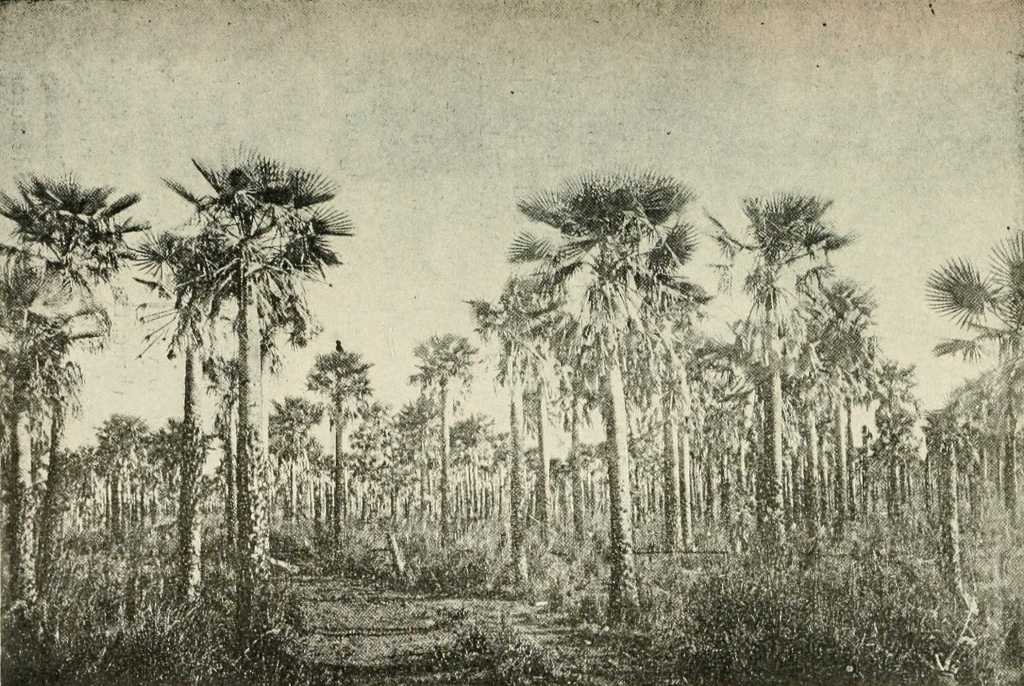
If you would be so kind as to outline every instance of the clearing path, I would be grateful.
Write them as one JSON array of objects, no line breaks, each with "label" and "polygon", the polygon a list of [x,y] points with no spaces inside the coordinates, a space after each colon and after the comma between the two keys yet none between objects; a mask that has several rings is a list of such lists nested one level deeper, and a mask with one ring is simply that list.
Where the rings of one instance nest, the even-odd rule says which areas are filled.
[{"label": "clearing path", "polygon": [[294,621],[300,635],[295,641],[294,652],[303,662],[331,668],[343,681],[359,684],[494,683],[463,665],[445,663],[431,658],[454,639],[459,620],[469,616],[479,623],[498,625],[503,619],[551,652],[558,665],[570,665],[568,682],[592,684],[629,683],[620,676],[622,668],[611,645],[603,646],[578,630],[565,624],[564,620],[544,606],[499,599],[459,598],[401,592],[368,581],[331,577],[301,576],[289,579],[289,586],[296,603]]}]

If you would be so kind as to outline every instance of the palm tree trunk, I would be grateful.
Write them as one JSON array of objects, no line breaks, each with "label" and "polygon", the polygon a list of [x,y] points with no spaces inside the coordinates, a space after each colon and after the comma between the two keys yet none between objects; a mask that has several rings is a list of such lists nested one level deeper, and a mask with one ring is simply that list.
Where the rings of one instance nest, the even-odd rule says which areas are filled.
[{"label": "palm tree trunk", "polygon": [[529,579],[525,543],[525,494],[526,468],[522,448],[522,395],[519,382],[511,360],[507,361],[506,380],[510,395],[510,489],[509,504],[510,544],[514,583],[522,587]]},{"label": "palm tree trunk", "polygon": [[442,445],[441,456],[441,526],[440,524],[442,543],[448,545],[451,541],[451,526],[449,470],[450,464],[450,423],[451,425],[449,390],[446,382],[441,386],[441,427],[442,431],[441,440]]},{"label": "palm tree trunk", "polygon": [[663,394],[662,410],[663,414],[664,462],[663,466],[665,490],[664,501],[664,537],[665,547],[670,550],[677,550],[681,544],[681,484],[678,424],[671,405],[668,401],[669,394]]},{"label": "palm tree trunk", "polygon": [[582,542],[585,537],[585,502],[584,485],[582,471],[580,428],[581,418],[581,400],[575,395],[572,400],[572,411],[570,441],[571,441],[570,452],[572,457],[571,468],[571,478],[573,509],[573,525],[574,537],[577,542]]},{"label": "palm tree trunk", "polygon": [[614,450],[607,456],[609,485],[611,581],[609,595],[609,624],[616,625],[632,619],[638,611],[639,603],[633,548],[633,533],[631,517],[632,503],[630,484],[630,458],[628,450],[628,428],[622,372],[617,353],[613,353],[613,358],[610,362],[607,379],[605,416],[608,438]]},{"label": "palm tree trunk", "polygon": [[56,557],[56,539],[60,532],[65,508],[64,503],[65,495],[66,473],[65,454],[60,448],[63,426],[63,411],[58,405],[54,404],[52,408],[47,485],[43,496],[38,545],[37,578],[40,592],[46,597],[48,577]]},{"label": "palm tree trunk", "polygon": [[[759,497],[763,497],[765,501],[763,505],[765,533],[765,540],[770,551],[777,551],[785,540],[783,489],[782,483],[784,466],[782,434],[783,426],[782,407],[783,399],[782,392],[781,373],[776,364],[772,363],[772,369],[765,400],[765,437],[764,446],[767,452],[765,459],[765,482],[759,490]],[[775,350],[776,326],[769,322],[769,350]]]},{"label": "palm tree trunk", "polygon": [[[240,554],[238,560],[236,613],[239,638],[247,645],[255,636],[258,629],[255,603],[261,587],[267,579],[268,534],[267,505],[262,482],[265,476],[266,448],[262,441],[263,431],[263,418],[261,393],[262,365],[260,346],[260,324],[253,286],[244,275],[239,282],[239,316],[242,325],[239,329],[238,342],[239,377],[238,381],[239,419],[238,471],[239,475],[238,505]],[[247,271],[243,263],[242,275]]]},{"label": "palm tree trunk", "polygon": [[201,514],[198,510],[198,484],[205,458],[204,442],[201,424],[201,398],[195,377],[195,370],[199,363],[197,349],[191,344],[186,351],[185,362],[183,425],[184,437],[183,454],[180,469],[180,485],[178,515],[178,570],[179,596],[183,602],[192,602],[198,598],[201,581]]},{"label": "palm tree trunk", "polygon": [[809,536],[815,536],[819,534],[821,522],[821,511],[820,506],[821,490],[819,477],[820,473],[820,466],[819,439],[817,429],[817,419],[815,408],[809,404],[806,410],[806,422],[808,454],[805,474],[807,487],[805,500],[806,518]]},{"label": "palm tree trunk", "polygon": [[12,531],[11,571],[12,575],[10,580],[11,598],[4,603],[9,606],[10,601],[23,602],[30,606],[35,603],[37,595],[35,568],[35,500],[32,481],[32,456],[30,426],[30,418],[27,412],[19,409],[13,412],[9,422],[12,476],[11,505],[10,512]]},{"label": "palm tree trunk", "polygon": [[1007,513],[1009,526],[1015,529],[1017,522],[1017,488],[1016,459],[1016,438],[1017,420],[1011,409],[1007,417],[1007,431],[1005,439],[1005,448],[1003,470],[1003,488],[1005,509]]},{"label": "palm tree trunk", "polygon": [[222,438],[224,463],[223,468],[225,483],[225,494],[224,515],[229,551],[233,555],[237,545],[238,522],[237,511],[237,461],[236,457],[237,441],[237,408],[233,403],[228,409],[226,435]]},{"label": "palm tree trunk", "polygon": [[942,538],[943,565],[947,583],[951,591],[959,597],[963,593],[960,554],[960,530],[958,496],[958,471],[956,446],[954,440],[949,440],[946,447],[945,463],[941,472],[941,482],[943,517]]},{"label": "palm tree trunk", "polygon": [[344,442],[345,423],[342,408],[338,407],[335,411],[335,430],[334,437],[335,441],[333,478],[334,478],[333,500],[331,529],[335,542],[339,542],[344,519],[347,514],[349,507],[347,495],[347,481]]},{"label": "palm tree trunk", "polygon": [[551,493],[550,474],[550,459],[548,442],[546,433],[547,403],[545,382],[539,373],[537,383],[536,415],[538,438],[537,498],[537,506],[536,517],[540,524],[542,540],[547,542],[550,534],[550,509],[549,505]]},{"label": "palm tree trunk", "polygon": [[848,517],[848,487],[847,482],[849,477],[848,462],[847,437],[845,426],[846,415],[843,401],[841,397],[833,402],[834,424],[835,456],[836,469],[835,492],[836,503],[835,512],[835,534],[837,539],[842,538],[845,531],[845,524]]}]

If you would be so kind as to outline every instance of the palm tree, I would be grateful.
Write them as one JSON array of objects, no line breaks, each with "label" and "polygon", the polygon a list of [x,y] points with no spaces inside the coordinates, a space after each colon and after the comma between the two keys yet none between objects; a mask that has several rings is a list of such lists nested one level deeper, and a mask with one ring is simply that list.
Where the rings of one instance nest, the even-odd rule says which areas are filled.
[{"label": "palm tree", "polygon": [[[990,273],[983,276],[975,264],[962,258],[952,260],[930,274],[927,284],[927,300],[934,311],[953,320],[968,337],[948,339],[935,346],[934,353],[939,356],[956,354],[974,362],[995,348],[999,367],[1007,370],[1007,376],[1016,376],[1010,372],[1020,364],[1024,350],[1024,338],[1020,335],[1024,327],[1024,232],[1019,232],[993,247],[990,259]],[[1001,392],[1005,422],[1004,429],[1003,496],[1011,527],[1015,526],[1017,513],[1016,435],[1018,416],[1019,389],[1013,384],[1004,384]]]},{"label": "palm tree", "polygon": [[430,471],[429,428],[437,418],[437,405],[426,397],[421,395],[415,400],[407,403],[401,407],[396,418],[396,430],[403,445],[403,449],[419,461],[419,506],[420,516],[425,522],[432,509],[432,496]]},{"label": "palm tree", "polygon": [[318,355],[307,378],[307,389],[320,394],[327,400],[335,432],[334,465],[334,501],[332,511],[332,531],[336,541],[340,535],[343,521],[348,512],[348,480],[346,458],[346,432],[351,422],[363,413],[372,395],[368,372],[372,365],[364,361],[361,355],[344,349],[338,341],[335,350],[330,353]]},{"label": "palm tree", "polygon": [[206,441],[201,424],[202,394],[197,378],[205,364],[200,358],[203,345],[201,329],[208,321],[211,307],[206,294],[199,286],[211,271],[220,267],[204,249],[204,242],[165,232],[149,236],[134,250],[136,264],[148,278],[135,279],[162,297],[173,301],[173,309],[142,318],[144,322],[162,321],[161,325],[147,336],[151,343],[160,340],[159,335],[168,330],[168,359],[184,352],[184,393],[178,510],[177,514],[178,536],[177,574],[180,598],[187,603],[198,598],[201,582],[201,538],[202,524],[198,514],[198,486],[206,454]]},{"label": "palm tree", "polygon": [[715,238],[730,265],[742,254],[752,254],[754,262],[745,280],[744,289],[754,301],[751,315],[763,330],[761,357],[768,370],[766,382],[759,391],[765,406],[764,460],[765,464],[764,533],[769,549],[777,549],[785,540],[785,524],[783,493],[783,426],[782,353],[780,339],[786,335],[786,325],[791,319],[785,303],[793,291],[786,282],[791,279],[796,287],[821,281],[833,271],[827,260],[831,253],[850,244],[853,237],[836,232],[828,224],[826,218],[831,202],[814,196],[780,193],[764,198],[745,198],[741,204],[748,223],[744,238],[736,238],[716,219],[709,217],[716,229]]},{"label": "palm tree", "polygon": [[[70,349],[84,341],[96,340],[106,335],[109,324],[104,310],[92,305],[69,302],[65,289],[37,263],[19,257],[0,268],[0,368],[3,392],[2,406],[14,479],[11,485],[9,519],[12,533],[12,598],[31,604],[36,600],[36,581],[35,498],[33,494],[31,424],[33,415],[48,409],[52,412],[63,412],[69,404],[55,410],[54,392],[72,393],[80,380],[80,370],[68,357]],[[59,491],[63,488],[63,451],[51,451],[51,469],[61,473],[51,484]],[[44,512],[54,519],[58,514],[60,505],[56,492],[45,501]],[[44,561],[52,560],[52,538],[47,537]],[[53,532],[55,527],[51,518],[44,525],[43,531]]]},{"label": "palm tree", "polygon": [[262,397],[264,321],[277,312],[293,310],[301,301],[300,285],[307,280],[324,277],[324,269],[340,263],[329,239],[353,235],[353,226],[347,215],[326,205],[335,197],[334,185],[318,173],[288,166],[257,154],[247,154],[236,163],[214,167],[192,160],[212,192],[206,195],[195,194],[174,180],[166,184],[194,207],[203,237],[218,250],[217,269],[204,277],[198,287],[213,303],[232,297],[238,304],[237,320],[239,376],[238,476],[239,537],[241,548],[238,563],[237,605],[239,637],[244,641],[252,638],[257,627],[253,604],[259,587],[266,580],[269,539],[267,502],[260,486],[268,462]]},{"label": "palm tree", "polygon": [[311,455],[318,450],[312,446],[316,441],[311,432],[316,425],[320,423],[323,417],[323,408],[320,404],[300,397],[288,396],[282,402],[272,401],[273,408],[270,417],[271,451],[280,463],[286,464],[288,469],[288,502],[287,515],[289,519],[295,519],[297,514],[296,501],[296,479],[295,470],[298,465],[307,465]]},{"label": "palm tree", "polygon": [[511,556],[515,582],[521,585],[528,580],[528,571],[525,546],[525,464],[523,452],[522,382],[524,374],[542,356],[539,347],[541,338],[556,322],[557,302],[550,299],[544,303],[544,294],[538,291],[536,282],[514,278],[508,281],[497,303],[493,304],[479,300],[469,301],[476,323],[476,331],[484,341],[497,340],[500,344],[498,381],[509,389],[510,397],[510,533]]},{"label": "palm tree", "polygon": [[[18,198],[0,192],[0,215],[13,222],[14,245],[0,245],[0,255],[6,259],[30,260],[38,265],[44,278],[59,283],[65,299],[78,301],[83,309],[92,310],[91,318],[103,318],[94,297],[96,285],[108,285],[122,265],[127,252],[124,239],[126,235],[147,228],[123,215],[140,200],[137,194],[115,196],[113,187],[86,187],[70,176],[57,179],[34,175],[17,181]],[[45,584],[46,574],[54,555],[54,537],[63,513],[65,470],[63,462],[64,452],[60,448],[64,418],[74,403],[75,384],[70,382],[78,376],[77,367],[69,362],[62,366],[70,374],[61,385],[55,386],[49,402],[51,455],[40,520],[39,561],[40,581]],[[95,345],[101,340],[103,325],[89,340]]]},{"label": "palm tree", "polygon": [[693,288],[677,272],[694,245],[691,226],[681,222],[681,213],[693,197],[691,190],[672,178],[649,173],[631,174],[586,175],[566,182],[561,189],[520,200],[519,209],[529,219],[557,230],[558,237],[550,239],[525,232],[516,237],[508,253],[512,263],[534,265],[545,288],[566,298],[566,308],[579,322],[577,351],[593,353],[600,371],[604,400],[603,415],[612,452],[609,461],[611,532],[611,575],[609,620],[616,624],[635,614],[638,606],[631,516],[630,463],[623,369],[623,331],[633,331],[656,340],[660,321],[650,315],[667,299],[688,299]]},{"label": "palm tree", "polygon": [[850,281],[839,281],[808,292],[808,335],[813,341],[818,372],[827,379],[832,402],[832,412],[835,430],[833,443],[836,454],[836,535],[841,538],[846,520],[855,513],[855,502],[851,495],[852,472],[849,463],[847,403],[853,395],[861,396],[865,394],[866,378],[874,367],[878,341],[868,333],[873,324],[873,313],[876,306],[872,296]]},{"label": "palm tree", "polygon": [[111,504],[110,523],[115,541],[123,541],[127,516],[124,511],[129,470],[136,463],[141,453],[148,447],[149,428],[142,419],[131,415],[113,414],[103,422],[97,432],[97,450],[99,458],[104,462],[110,476]]},{"label": "palm tree", "polygon": [[440,500],[441,534],[442,541],[446,544],[450,543],[450,511],[449,474],[451,443],[450,436],[452,405],[455,398],[455,385],[467,386],[477,351],[465,337],[453,334],[446,334],[442,336],[433,336],[415,347],[414,354],[418,361],[418,372],[410,377],[410,383],[418,384],[425,392],[434,393],[439,398],[441,413],[441,496]]}]

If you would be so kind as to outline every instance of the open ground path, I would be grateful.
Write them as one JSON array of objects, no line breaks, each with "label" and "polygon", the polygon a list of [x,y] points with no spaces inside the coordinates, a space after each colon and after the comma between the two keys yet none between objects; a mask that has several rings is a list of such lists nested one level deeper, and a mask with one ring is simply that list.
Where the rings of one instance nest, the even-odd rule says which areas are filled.
[{"label": "open ground path", "polygon": [[565,682],[593,684],[629,683],[623,676],[622,656],[611,646],[567,624],[563,618],[543,605],[500,599],[462,598],[397,591],[369,581],[335,577],[295,576],[288,581],[294,601],[294,622],[299,634],[294,643],[295,655],[305,662],[330,669],[344,681],[358,684],[495,683],[483,670],[456,659],[448,661],[437,657],[455,638],[461,620],[470,617],[479,624],[498,626],[503,620],[546,649],[565,673]]}]

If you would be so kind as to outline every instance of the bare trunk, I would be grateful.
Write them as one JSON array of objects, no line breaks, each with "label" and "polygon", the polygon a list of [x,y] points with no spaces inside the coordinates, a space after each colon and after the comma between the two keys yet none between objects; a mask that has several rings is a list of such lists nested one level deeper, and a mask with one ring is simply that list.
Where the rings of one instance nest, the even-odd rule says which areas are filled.
[{"label": "bare trunk", "polygon": [[581,414],[581,400],[574,396],[572,410],[571,439],[571,478],[573,509],[573,528],[575,540],[580,543],[585,537],[585,508],[586,508],[582,470],[580,430]]},{"label": "bare trunk", "polygon": [[238,381],[239,413],[238,475],[239,547],[237,582],[237,626],[240,638],[244,645],[254,638],[261,622],[257,616],[255,604],[261,589],[268,577],[268,536],[267,506],[263,481],[265,476],[266,448],[262,441],[263,431],[263,418],[261,392],[262,363],[260,351],[260,325],[253,287],[243,276],[239,288],[239,316],[241,324],[238,336],[239,351],[238,356],[240,372]]},{"label": "bare trunk", "polygon": [[628,450],[628,429],[623,378],[619,360],[613,359],[609,365],[606,392],[606,406],[604,412],[608,441],[612,447],[611,453],[607,455],[609,484],[610,534],[610,559],[611,574],[609,596],[609,624],[617,625],[634,618],[639,608],[639,602],[633,548],[633,533],[631,517],[632,503],[630,484],[630,458]]},{"label": "bare trunk", "polygon": [[538,438],[538,459],[536,492],[537,498],[536,518],[540,524],[542,540],[548,541],[551,516],[549,506],[551,493],[550,474],[550,458],[546,430],[547,409],[546,388],[543,378],[538,374],[537,386],[536,415]]},{"label": "bare trunk", "polygon": [[845,524],[848,518],[848,486],[847,482],[849,477],[848,463],[847,436],[845,424],[846,415],[842,398],[837,398],[833,404],[835,455],[836,472],[835,487],[835,536],[840,539],[845,533]]},{"label": "bare trunk", "polygon": [[192,345],[186,350],[185,363],[183,428],[184,441],[180,472],[180,485],[178,515],[178,568],[179,596],[183,602],[192,602],[198,598],[201,581],[200,543],[202,522],[198,506],[198,484],[205,458],[204,442],[201,424],[201,398],[195,377],[195,370],[199,363],[197,351]]},{"label": "bare trunk", "polygon": [[35,603],[37,595],[35,568],[35,498],[32,485],[32,457],[29,415],[21,409],[12,413],[9,423],[12,477],[11,502],[10,514],[12,530],[13,548],[11,552],[11,600],[25,603],[30,606]]},{"label": "bare trunk", "polygon": [[[663,414],[664,464],[663,463],[665,489],[664,496],[664,541],[666,549],[675,550],[681,545],[681,483],[678,424],[670,403],[664,401],[662,407]],[[665,398],[669,397],[666,393]]]},{"label": "bare trunk", "polygon": [[57,555],[57,538],[60,534],[65,508],[65,496],[66,468],[64,452],[60,448],[63,426],[63,415],[60,406],[54,405],[52,409],[47,484],[43,497],[38,546],[38,555],[37,574],[39,589],[46,597],[48,576],[52,568]]},{"label": "bare trunk", "polygon": [[525,584],[529,577],[525,545],[525,489],[526,475],[525,462],[522,450],[522,395],[518,378],[510,360],[507,366],[506,381],[510,395],[510,496],[509,511],[511,556],[514,580],[517,585]]},{"label": "bare trunk", "polygon": [[441,445],[441,496],[440,511],[441,521],[440,525],[442,542],[447,546],[451,541],[451,524],[449,470],[450,464],[450,423],[451,425],[449,390],[446,382],[441,389]]}]

